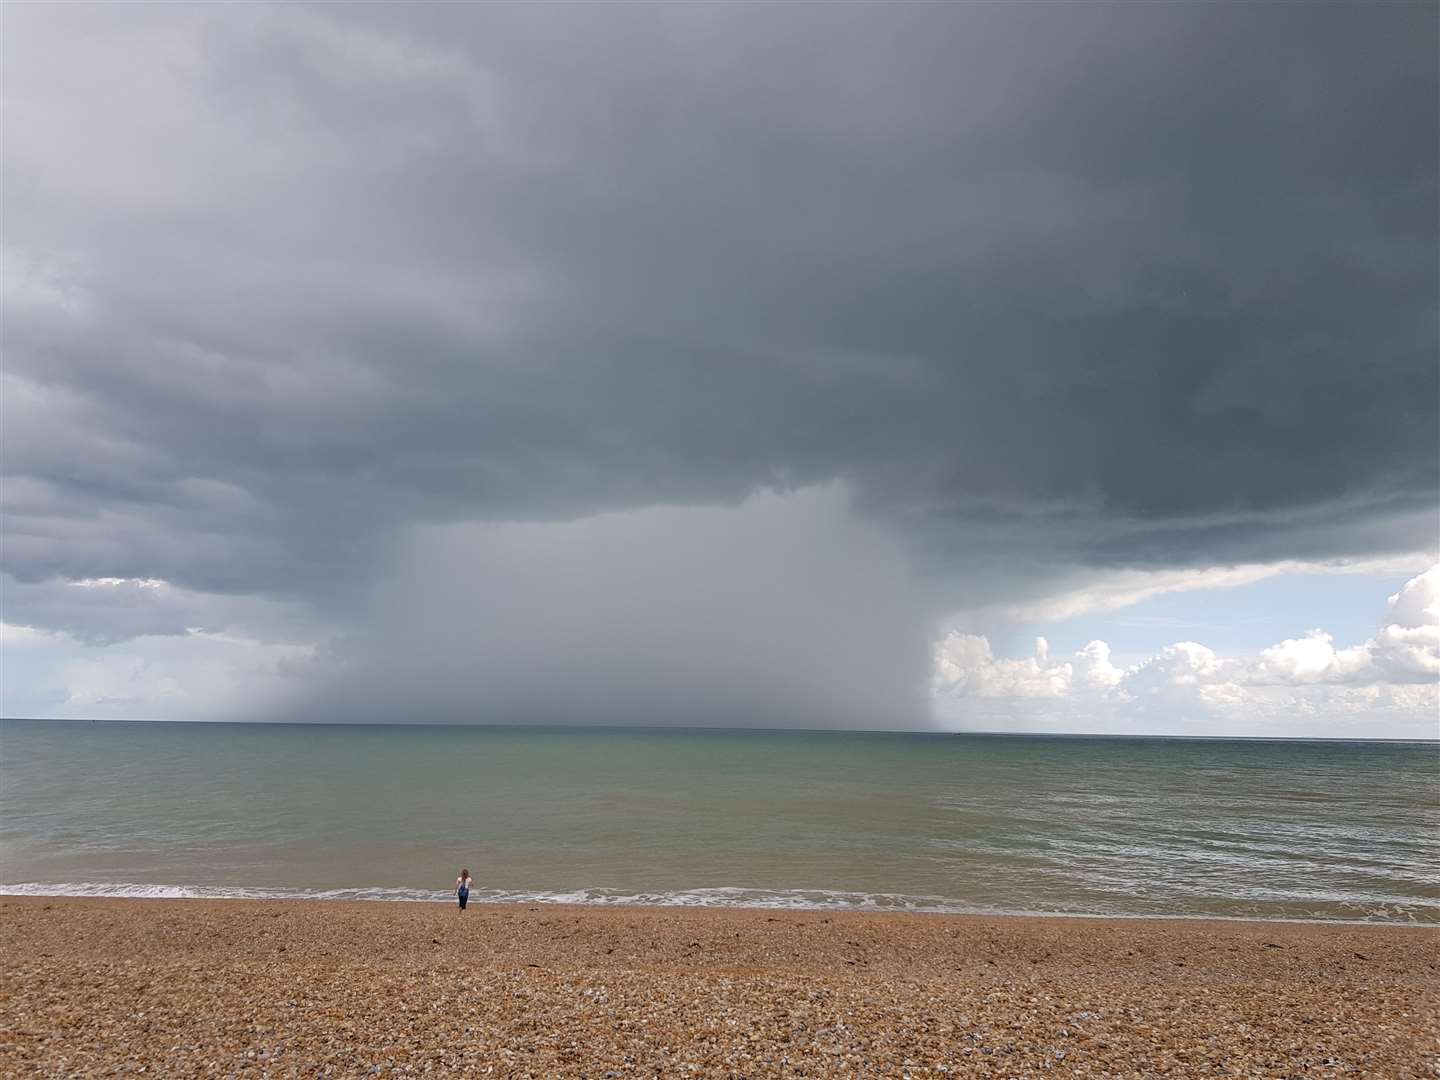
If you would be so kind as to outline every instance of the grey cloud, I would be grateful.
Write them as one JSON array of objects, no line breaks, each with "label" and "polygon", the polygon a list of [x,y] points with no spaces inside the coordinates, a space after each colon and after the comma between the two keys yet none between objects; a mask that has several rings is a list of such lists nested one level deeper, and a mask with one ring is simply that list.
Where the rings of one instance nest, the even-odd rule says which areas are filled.
[{"label": "grey cloud", "polygon": [[188,591],[157,579],[95,579],[65,582],[54,579],[23,583],[4,575],[0,577],[7,613],[15,613],[23,625],[53,634],[66,634],[85,646],[106,646],[143,636],[184,635],[192,631],[216,634],[239,631],[269,643],[303,642],[324,634],[329,628],[317,626],[304,608],[255,596],[231,596]]},{"label": "grey cloud", "polygon": [[[352,619],[375,574],[404,558],[411,525],[513,520],[562,521],[600,511],[739,500],[756,491],[846,481],[863,511],[901,531],[934,583],[934,601],[1083,568],[1407,551],[1433,543],[1437,479],[1436,12],[1432,4],[1315,6],[1045,5],[553,8],[466,5],[15,8],[5,38],[7,244],[4,568],[17,579],[158,576],[191,590],[307,603]],[[7,589],[7,618],[29,601]]]},{"label": "grey cloud", "polygon": [[885,529],[851,514],[846,492],[832,485],[785,497],[760,496],[733,508],[671,507],[607,514],[567,523],[432,526],[418,531],[391,575],[369,595],[364,615],[349,634],[299,677],[296,692],[274,707],[283,718],[392,722],[413,717],[449,721],[848,727],[876,729],[924,727],[928,718],[923,693],[929,662],[923,602],[901,547]]}]

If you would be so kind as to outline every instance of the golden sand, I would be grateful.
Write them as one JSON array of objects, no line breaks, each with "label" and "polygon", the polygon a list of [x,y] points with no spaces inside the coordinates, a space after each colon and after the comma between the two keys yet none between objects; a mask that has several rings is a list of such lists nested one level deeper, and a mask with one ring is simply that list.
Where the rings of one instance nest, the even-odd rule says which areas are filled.
[{"label": "golden sand", "polygon": [[1440,1072],[1440,935],[1435,930],[1257,923],[1046,919],[681,909],[473,906],[465,912],[434,904],[4,898],[0,903],[0,1070],[7,1076],[147,1075],[341,1076],[450,1075],[561,1077],[972,1076],[981,1077],[1436,1077]]}]

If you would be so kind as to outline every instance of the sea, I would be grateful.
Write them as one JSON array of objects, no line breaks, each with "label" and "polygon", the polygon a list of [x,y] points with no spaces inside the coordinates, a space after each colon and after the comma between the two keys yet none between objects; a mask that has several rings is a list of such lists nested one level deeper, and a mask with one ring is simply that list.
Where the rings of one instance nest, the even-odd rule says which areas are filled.
[{"label": "sea", "polygon": [[477,882],[470,902],[686,905],[808,909],[1343,921],[1440,926],[1440,743],[1362,742],[666,729],[7,721],[0,722],[0,894],[450,901],[453,878],[466,867]]}]

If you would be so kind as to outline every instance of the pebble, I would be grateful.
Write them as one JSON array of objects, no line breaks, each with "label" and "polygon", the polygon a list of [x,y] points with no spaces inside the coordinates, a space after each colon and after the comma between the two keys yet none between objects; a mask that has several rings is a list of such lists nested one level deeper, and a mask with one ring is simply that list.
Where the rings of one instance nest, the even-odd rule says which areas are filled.
[{"label": "pebble", "polygon": [[1440,935],[1430,929],[1325,925],[1057,919],[622,908],[519,907],[336,903],[2,898],[0,904],[0,1075],[45,1077],[135,1074],[222,1076],[470,1075],[556,1077],[972,1076],[1434,1078],[1440,1065]]}]

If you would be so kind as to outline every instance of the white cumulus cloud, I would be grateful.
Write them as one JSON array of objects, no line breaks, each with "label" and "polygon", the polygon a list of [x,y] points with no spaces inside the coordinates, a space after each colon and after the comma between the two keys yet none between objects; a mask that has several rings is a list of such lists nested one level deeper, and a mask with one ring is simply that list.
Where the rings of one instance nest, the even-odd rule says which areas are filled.
[{"label": "white cumulus cloud", "polygon": [[986,635],[951,631],[936,643],[932,689],[942,718],[965,720],[965,700],[984,702],[972,715],[991,716],[997,703],[1014,702],[1022,716],[1039,723],[1085,718],[1106,729],[1141,718],[1177,726],[1214,721],[1249,724],[1252,730],[1275,723],[1330,719],[1342,725],[1367,716],[1400,717],[1409,732],[1423,736],[1440,735],[1435,719],[1440,700],[1440,564],[1413,578],[1389,600],[1382,624],[1373,638],[1349,647],[1337,647],[1332,635],[1318,629],[1268,647],[1251,656],[1223,656],[1197,641],[1175,642],[1124,668],[1112,662],[1109,644],[1097,639],[1069,657],[1053,657],[1044,638],[1038,638],[1034,655],[1017,659],[996,656]]},{"label": "white cumulus cloud", "polygon": [[1262,651],[1258,662],[1247,675],[1252,684],[1279,683],[1298,685],[1321,683],[1433,683],[1440,675],[1440,564],[1407,582],[1399,592],[1389,597],[1386,617],[1377,635],[1360,644],[1346,649],[1335,649],[1332,636],[1317,629],[1298,639],[1289,639]]},{"label": "white cumulus cloud", "polygon": [[1044,638],[1037,639],[1035,656],[1018,660],[995,657],[988,640],[985,636],[950,632],[937,647],[934,685],[938,691],[987,697],[1058,698],[1070,692],[1074,679],[1074,665],[1068,662],[1053,663],[1049,660],[1048,644]]}]

